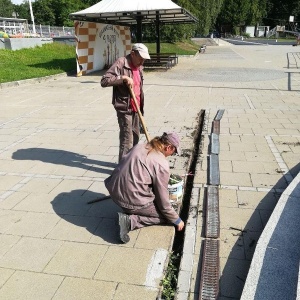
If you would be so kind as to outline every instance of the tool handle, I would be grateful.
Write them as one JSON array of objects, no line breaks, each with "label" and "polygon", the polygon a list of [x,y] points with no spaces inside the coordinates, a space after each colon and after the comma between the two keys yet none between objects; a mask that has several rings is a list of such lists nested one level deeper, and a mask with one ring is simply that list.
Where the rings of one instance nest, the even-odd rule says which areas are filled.
[{"label": "tool handle", "polygon": [[135,106],[137,110],[140,120],[146,136],[147,141],[150,142],[150,137],[147,130],[144,120],[143,116],[142,115],[138,104],[133,90],[131,86],[128,86],[129,88],[130,93],[134,101]]},{"label": "tool handle", "polygon": [[97,202],[109,199],[112,197],[110,196],[106,196],[98,198],[88,201],[87,204],[91,204]]}]

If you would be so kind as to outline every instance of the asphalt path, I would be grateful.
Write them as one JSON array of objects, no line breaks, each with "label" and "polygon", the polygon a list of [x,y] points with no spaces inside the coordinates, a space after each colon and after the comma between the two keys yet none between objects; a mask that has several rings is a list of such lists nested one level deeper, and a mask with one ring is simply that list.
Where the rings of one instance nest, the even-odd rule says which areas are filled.
[{"label": "asphalt path", "polygon": [[296,44],[296,42],[294,41],[278,41],[274,39],[245,39],[241,40],[241,38],[225,38],[224,40],[232,44],[237,45],[247,45],[251,46],[251,45],[255,46],[260,45],[290,45],[292,46]]}]

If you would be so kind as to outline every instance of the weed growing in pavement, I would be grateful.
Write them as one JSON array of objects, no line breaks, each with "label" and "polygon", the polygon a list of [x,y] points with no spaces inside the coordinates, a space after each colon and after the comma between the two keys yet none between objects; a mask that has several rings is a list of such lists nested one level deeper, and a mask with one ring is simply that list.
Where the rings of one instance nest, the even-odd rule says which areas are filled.
[{"label": "weed growing in pavement", "polygon": [[169,259],[169,263],[166,271],[164,279],[160,282],[163,287],[162,294],[162,299],[165,300],[173,300],[175,295],[177,284],[177,278],[180,259],[180,257],[179,253],[175,254],[172,252]]}]

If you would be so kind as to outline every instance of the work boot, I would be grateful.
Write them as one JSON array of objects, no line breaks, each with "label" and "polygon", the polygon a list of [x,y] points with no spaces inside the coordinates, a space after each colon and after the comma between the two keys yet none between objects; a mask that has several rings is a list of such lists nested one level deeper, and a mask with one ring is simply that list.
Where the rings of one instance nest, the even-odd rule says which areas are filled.
[{"label": "work boot", "polygon": [[123,243],[127,243],[130,241],[130,237],[129,237],[128,233],[131,229],[131,221],[129,215],[122,213],[118,212],[119,218],[120,234],[120,238]]}]

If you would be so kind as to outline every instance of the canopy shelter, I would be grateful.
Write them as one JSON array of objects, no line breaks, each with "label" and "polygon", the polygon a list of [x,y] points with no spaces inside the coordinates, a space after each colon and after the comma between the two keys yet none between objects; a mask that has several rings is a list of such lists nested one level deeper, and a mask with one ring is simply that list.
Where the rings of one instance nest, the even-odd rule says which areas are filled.
[{"label": "canopy shelter", "polygon": [[126,1],[122,0],[103,0],[98,3],[86,9],[70,14],[71,19],[75,20],[99,23],[119,25],[126,26],[137,25],[137,42],[142,42],[142,24],[156,24],[157,48],[157,53],[160,53],[160,34],[159,30],[160,24],[180,24],[178,23],[186,24],[198,22],[196,17],[195,17],[186,10],[169,0],[130,0]]}]

